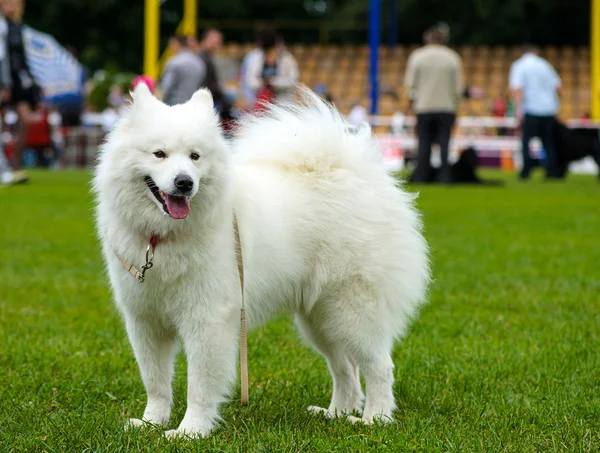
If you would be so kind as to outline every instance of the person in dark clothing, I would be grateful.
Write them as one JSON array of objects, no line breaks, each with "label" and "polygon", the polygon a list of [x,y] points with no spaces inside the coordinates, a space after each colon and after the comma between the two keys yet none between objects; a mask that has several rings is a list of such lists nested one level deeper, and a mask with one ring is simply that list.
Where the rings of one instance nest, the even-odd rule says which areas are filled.
[{"label": "person in dark clothing", "polygon": [[16,106],[21,103],[27,103],[31,110],[35,109],[40,101],[40,90],[30,72],[26,59],[22,34],[22,25],[16,21],[8,20],[8,33],[7,38],[9,61],[12,82],[11,101]]},{"label": "person in dark clothing", "polygon": [[217,68],[214,63],[214,55],[221,47],[223,43],[223,36],[221,32],[215,29],[208,29],[202,35],[200,42],[195,42],[194,38],[190,39],[189,47],[199,55],[205,67],[205,76],[201,86],[207,88],[212,94],[215,105],[221,116],[226,115],[231,108],[231,104],[220,84]]},{"label": "person in dark clothing", "polygon": [[32,111],[36,109],[41,99],[41,92],[32,75],[27,63],[23,40],[22,25],[19,20],[18,15],[20,6],[18,0],[3,0],[2,5],[2,11],[6,18],[8,27],[7,36],[7,49],[11,80],[12,84],[9,103],[14,106],[19,118],[19,128],[17,140],[15,144],[12,166],[18,177],[22,177],[22,156],[25,145],[30,124]]}]

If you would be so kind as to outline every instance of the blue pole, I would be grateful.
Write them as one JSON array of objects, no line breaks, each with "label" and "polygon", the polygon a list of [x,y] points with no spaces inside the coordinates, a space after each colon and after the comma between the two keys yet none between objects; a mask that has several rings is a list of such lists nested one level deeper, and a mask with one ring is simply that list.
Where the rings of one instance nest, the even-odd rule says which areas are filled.
[{"label": "blue pole", "polygon": [[398,27],[397,4],[397,0],[390,0],[389,13],[389,20],[388,39],[388,43],[390,47],[395,47],[397,40]]},{"label": "blue pole", "polygon": [[369,37],[370,57],[369,72],[370,94],[371,103],[370,110],[371,114],[376,114],[378,110],[377,106],[378,102],[379,87],[378,86],[378,51],[380,40],[380,15],[381,0],[369,0]]}]

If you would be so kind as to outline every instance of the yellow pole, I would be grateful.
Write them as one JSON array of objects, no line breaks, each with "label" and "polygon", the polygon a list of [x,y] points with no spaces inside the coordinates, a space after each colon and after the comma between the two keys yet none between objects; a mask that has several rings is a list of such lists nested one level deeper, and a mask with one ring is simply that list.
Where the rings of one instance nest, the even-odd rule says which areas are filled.
[{"label": "yellow pole", "polygon": [[160,0],[145,0],[144,26],[145,34],[144,57],[144,74],[155,79],[158,77],[157,65],[159,52],[159,36],[160,32],[159,28],[160,6]]},{"label": "yellow pole", "polygon": [[590,64],[591,70],[591,116],[593,120],[600,120],[600,0],[591,0],[591,43],[590,56],[591,60]]},{"label": "yellow pole", "polygon": [[186,36],[195,36],[196,34],[197,5],[197,0],[184,0],[183,30],[183,34]]}]

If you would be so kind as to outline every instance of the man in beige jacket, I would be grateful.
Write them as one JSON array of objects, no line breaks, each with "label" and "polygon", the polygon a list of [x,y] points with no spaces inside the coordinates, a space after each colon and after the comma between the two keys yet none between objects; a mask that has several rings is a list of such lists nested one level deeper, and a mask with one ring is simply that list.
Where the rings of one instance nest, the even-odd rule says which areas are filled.
[{"label": "man in beige jacket", "polygon": [[459,101],[463,93],[462,63],[458,54],[443,44],[446,39],[444,32],[438,26],[426,31],[425,38],[426,45],[416,50],[409,56],[405,77],[405,87],[413,98],[417,121],[418,150],[417,167],[411,181],[418,183],[429,182],[431,147],[433,143],[439,143],[442,165],[440,173],[440,182],[447,183],[452,183],[451,170],[448,161],[449,144],[452,128],[456,118]]}]

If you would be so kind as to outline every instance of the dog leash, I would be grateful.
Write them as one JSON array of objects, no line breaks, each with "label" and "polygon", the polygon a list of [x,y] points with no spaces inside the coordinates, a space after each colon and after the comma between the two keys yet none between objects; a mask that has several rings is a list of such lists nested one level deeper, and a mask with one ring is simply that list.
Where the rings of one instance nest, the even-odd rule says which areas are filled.
[{"label": "dog leash", "polygon": [[114,251],[116,256],[131,275],[132,275],[142,284],[145,280],[145,274],[147,270],[153,267],[154,251],[158,242],[159,238],[158,234],[153,234],[150,238],[148,245],[147,245],[145,258],[146,262],[142,267],[141,273],[133,264],[131,264]]},{"label": "dog leash", "polygon": [[[233,223],[235,242],[236,259],[240,281],[241,295],[240,341],[240,363],[241,385],[241,404],[246,407],[249,401],[248,378],[247,334],[245,304],[244,275],[240,235],[239,228],[236,216],[234,212],[233,217]],[[137,279],[142,284],[145,280],[145,274],[147,270],[153,267],[154,251],[157,245],[159,238],[158,234],[153,234],[150,238],[146,251],[145,259],[146,261],[142,268],[141,272],[132,264],[123,259],[115,250],[114,252],[127,271]]]},{"label": "dog leash", "polygon": [[244,274],[242,253],[239,229],[236,215],[233,213],[233,222],[236,247],[236,258],[240,282],[241,294],[241,310],[240,353],[241,394],[241,403],[243,406],[247,406],[249,401],[248,390],[248,369],[246,324],[245,301]]}]

